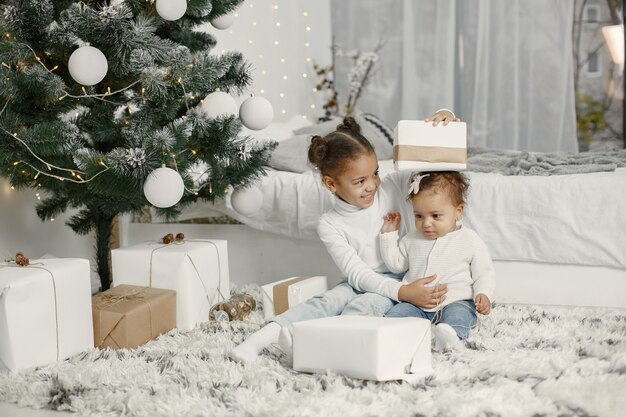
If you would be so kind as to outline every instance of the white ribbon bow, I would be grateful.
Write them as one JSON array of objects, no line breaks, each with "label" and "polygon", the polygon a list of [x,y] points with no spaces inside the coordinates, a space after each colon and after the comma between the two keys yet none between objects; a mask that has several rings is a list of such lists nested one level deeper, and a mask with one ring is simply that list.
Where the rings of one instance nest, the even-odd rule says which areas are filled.
[{"label": "white ribbon bow", "polygon": [[426,174],[422,175],[416,174],[413,178],[409,187],[409,191],[408,194],[409,196],[418,194],[420,189],[420,183],[422,179],[430,175],[431,174]]}]

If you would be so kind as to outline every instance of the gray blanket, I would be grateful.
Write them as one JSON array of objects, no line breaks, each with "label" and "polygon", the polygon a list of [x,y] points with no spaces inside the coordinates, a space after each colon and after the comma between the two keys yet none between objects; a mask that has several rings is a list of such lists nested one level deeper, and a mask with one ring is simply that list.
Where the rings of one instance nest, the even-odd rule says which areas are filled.
[{"label": "gray blanket", "polygon": [[626,149],[585,152],[577,153],[548,153],[521,151],[501,150],[469,147],[468,152],[467,170],[475,172],[496,173],[505,175],[540,176],[576,174],[595,172],[613,171],[619,167],[626,167]]}]

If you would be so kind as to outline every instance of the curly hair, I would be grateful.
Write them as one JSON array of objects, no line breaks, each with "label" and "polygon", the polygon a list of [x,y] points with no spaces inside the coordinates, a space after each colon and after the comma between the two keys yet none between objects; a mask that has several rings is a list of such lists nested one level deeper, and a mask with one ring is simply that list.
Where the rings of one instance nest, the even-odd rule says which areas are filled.
[{"label": "curly hair", "polygon": [[322,175],[336,176],[341,174],[345,168],[345,163],[350,160],[354,160],[365,154],[374,154],[374,149],[370,142],[361,134],[361,129],[358,123],[351,117],[346,117],[341,124],[337,126],[336,130],[322,137],[318,135],[313,136],[308,151],[308,159],[311,164],[320,170]]},{"label": "curly hair", "polygon": [[[469,179],[463,173],[456,171],[435,171],[431,172],[417,172],[412,175],[409,184],[412,184],[414,178],[418,175],[422,176],[419,186],[419,193],[426,190],[440,190],[448,193],[454,205],[465,204],[467,192],[469,188]],[[416,194],[412,192],[408,195],[408,199],[413,198]]]}]

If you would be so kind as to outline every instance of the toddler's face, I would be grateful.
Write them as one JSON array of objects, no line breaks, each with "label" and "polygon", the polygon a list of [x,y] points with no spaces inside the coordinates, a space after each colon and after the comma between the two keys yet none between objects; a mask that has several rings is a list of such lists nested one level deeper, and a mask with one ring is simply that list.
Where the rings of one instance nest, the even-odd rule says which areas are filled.
[{"label": "toddler's face", "polygon": [[348,162],[345,170],[336,178],[325,177],[324,181],[329,189],[346,202],[360,208],[368,208],[373,204],[376,193],[380,183],[380,179],[378,173],[378,161],[376,155],[372,153],[368,153]]},{"label": "toddler's face", "polygon": [[433,240],[444,236],[449,233],[458,229],[456,222],[461,219],[463,211],[463,204],[455,206],[450,197],[446,192],[439,190],[423,190],[411,199],[414,212],[415,224],[417,230],[421,232],[424,237]]}]

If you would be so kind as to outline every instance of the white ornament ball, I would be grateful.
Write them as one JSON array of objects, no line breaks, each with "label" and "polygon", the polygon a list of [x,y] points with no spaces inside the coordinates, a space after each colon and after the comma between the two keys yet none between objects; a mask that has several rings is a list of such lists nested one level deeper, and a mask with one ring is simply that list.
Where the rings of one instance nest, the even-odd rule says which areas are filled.
[{"label": "white ornament ball", "polygon": [[90,46],[84,46],[75,50],[71,55],[68,62],[68,67],[70,74],[75,81],[85,86],[91,86],[97,84],[104,79],[108,70],[108,63],[104,54],[97,48]]},{"label": "white ornament ball", "polygon": [[187,7],[187,0],[156,0],[156,9],[158,14],[164,19],[170,21],[174,21],[179,19],[185,14]]},{"label": "white ornament ball", "polygon": [[210,21],[211,25],[217,29],[222,30],[224,30],[230,27],[233,23],[235,19],[235,18],[234,14],[225,14],[227,15],[222,15],[213,19]]},{"label": "white ornament ball", "polygon": [[250,187],[236,189],[231,196],[231,203],[233,208],[239,213],[243,215],[250,215],[260,210],[263,204],[263,195],[260,189],[256,186],[248,186]]},{"label": "white ornament ball", "polygon": [[272,122],[274,114],[272,105],[267,99],[258,96],[254,96],[245,100],[241,105],[239,111],[239,117],[244,125],[251,130],[261,130],[268,126]]},{"label": "white ornament ball", "polygon": [[178,172],[170,168],[162,167],[155,170],[149,174],[144,183],[144,195],[150,203],[156,207],[165,208],[173,206],[179,202],[184,192],[184,184],[182,178]]},{"label": "white ornament ball", "polygon": [[238,114],[238,106],[234,98],[225,92],[217,91],[206,96],[203,101],[201,106],[203,110],[209,118],[215,118],[220,115],[224,115],[229,116]]}]

